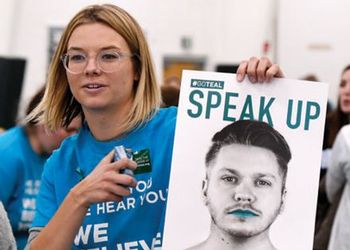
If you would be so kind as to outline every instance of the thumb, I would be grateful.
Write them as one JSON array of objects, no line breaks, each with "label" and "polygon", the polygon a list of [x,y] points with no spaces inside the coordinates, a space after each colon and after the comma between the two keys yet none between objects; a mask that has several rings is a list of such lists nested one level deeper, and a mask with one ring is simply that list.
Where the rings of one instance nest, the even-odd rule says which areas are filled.
[{"label": "thumb", "polygon": [[114,157],[114,153],[115,153],[114,149],[110,151],[100,162],[102,164],[107,164],[112,162]]}]

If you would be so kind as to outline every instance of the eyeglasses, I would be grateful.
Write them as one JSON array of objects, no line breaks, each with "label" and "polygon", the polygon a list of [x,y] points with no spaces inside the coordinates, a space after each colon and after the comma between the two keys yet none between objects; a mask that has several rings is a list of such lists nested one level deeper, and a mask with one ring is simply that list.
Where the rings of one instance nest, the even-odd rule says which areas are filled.
[{"label": "eyeglasses", "polygon": [[[101,70],[106,73],[111,73],[117,70],[121,60],[125,58],[137,56],[136,54],[128,54],[119,52],[111,51],[101,51],[96,57],[96,61],[97,67]],[[65,68],[69,73],[74,74],[78,74],[82,73],[85,69],[87,65],[89,57],[85,53],[79,52],[69,52],[61,56],[61,59]]]}]

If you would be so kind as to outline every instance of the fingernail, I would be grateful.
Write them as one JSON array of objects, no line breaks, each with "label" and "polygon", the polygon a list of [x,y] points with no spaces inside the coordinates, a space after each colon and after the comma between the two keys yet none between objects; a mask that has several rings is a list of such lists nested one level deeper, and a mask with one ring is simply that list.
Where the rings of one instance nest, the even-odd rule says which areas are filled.
[{"label": "fingernail", "polygon": [[254,77],[249,77],[249,80],[254,83],[256,82],[256,78]]},{"label": "fingernail", "polygon": [[243,79],[243,75],[241,74],[237,74],[237,79],[238,81],[242,81]]}]

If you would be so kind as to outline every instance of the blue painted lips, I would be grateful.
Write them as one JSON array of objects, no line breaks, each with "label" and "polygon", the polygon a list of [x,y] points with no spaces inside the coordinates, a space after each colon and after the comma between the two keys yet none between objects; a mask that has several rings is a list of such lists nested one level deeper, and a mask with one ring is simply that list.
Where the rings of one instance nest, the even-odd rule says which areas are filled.
[{"label": "blue painted lips", "polygon": [[231,214],[239,218],[250,218],[258,216],[257,214],[249,210],[245,210],[240,209],[236,210],[230,213]]}]

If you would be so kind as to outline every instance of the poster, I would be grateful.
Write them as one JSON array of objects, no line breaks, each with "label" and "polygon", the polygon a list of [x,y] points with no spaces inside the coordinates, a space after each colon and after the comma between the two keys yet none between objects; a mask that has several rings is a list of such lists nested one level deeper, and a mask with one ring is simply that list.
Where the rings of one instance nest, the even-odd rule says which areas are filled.
[{"label": "poster", "polygon": [[[246,79],[241,83],[237,83],[235,74],[194,71],[183,71],[177,121],[164,234],[163,249],[168,250],[191,249],[235,249],[235,244],[241,244],[241,249],[248,244],[250,250],[261,249],[298,250],[312,250],[314,227],[323,136],[328,88],[328,84],[286,79],[274,79],[270,84],[250,84]],[[249,145],[232,146],[228,145],[220,147],[210,162],[206,163],[207,153],[213,144],[211,140],[214,134],[231,124],[235,124],[240,120],[256,120],[258,124],[266,124],[283,137],[289,148],[291,159],[286,163],[287,171],[283,185],[283,175],[278,171],[270,176],[266,166],[270,166],[273,171],[281,165],[277,155],[267,148],[271,160],[266,163],[265,154],[260,155],[262,150],[260,146],[253,146],[253,150],[248,153],[244,151]],[[217,185],[226,189],[211,190],[214,182],[210,179],[216,167],[228,168],[232,165],[236,167],[245,167],[237,170],[231,170],[223,176],[216,176]],[[240,202],[247,202],[238,209],[233,207]],[[277,198],[272,197],[275,191],[269,191],[277,187]],[[266,190],[267,195],[261,196],[262,190]],[[219,200],[226,199],[227,205]],[[218,245],[209,245],[214,243],[219,241]],[[223,243],[230,247],[224,248]],[[230,157],[225,161],[225,157]]]}]

